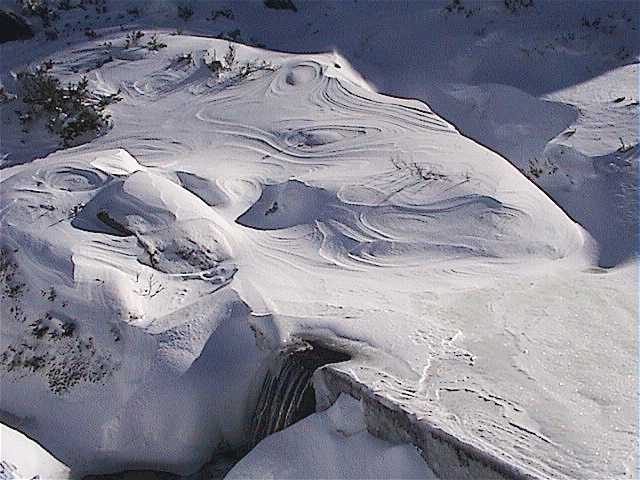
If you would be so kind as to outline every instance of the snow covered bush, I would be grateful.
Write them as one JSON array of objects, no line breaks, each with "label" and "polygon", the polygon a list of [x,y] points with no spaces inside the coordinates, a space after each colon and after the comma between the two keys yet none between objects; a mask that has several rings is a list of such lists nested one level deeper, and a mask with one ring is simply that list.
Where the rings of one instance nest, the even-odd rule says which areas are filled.
[{"label": "snow covered bush", "polygon": [[187,53],[181,54],[172,59],[169,68],[176,70],[177,69],[183,69],[188,68],[194,65],[195,62],[192,51]]},{"label": "snow covered bush", "polygon": [[227,51],[224,56],[222,60],[218,60],[216,51],[214,49],[212,56],[205,57],[204,61],[207,66],[215,75],[219,76],[224,72],[228,72],[232,70],[236,62],[235,57],[236,53],[235,46],[229,43]]},{"label": "snow covered bush", "polygon": [[236,57],[236,49],[235,45],[229,44],[227,52],[225,53],[224,60],[226,65],[228,69],[232,69],[236,61],[235,59]]},{"label": "snow covered bush", "polygon": [[275,71],[277,68],[272,63],[265,61],[252,60],[241,63],[236,59],[236,48],[233,44],[229,44],[225,54],[221,60],[217,59],[217,54],[215,49],[211,55],[208,51],[204,58],[204,63],[215,75],[219,79],[223,79],[228,84],[236,83],[245,79],[254,73],[261,71]]},{"label": "snow covered bush", "polygon": [[167,48],[167,44],[162,42],[158,40],[157,35],[153,35],[150,41],[146,43],[146,48],[151,51],[157,51],[163,48]]},{"label": "snow covered bush", "polygon": [[95,136],[108,125],[109,115],[104,111],[108,105],[121,99],[117,94],[102,96],[96,95],[89,91],[87,78],[83,78],[77,83],[71,83],[64,87],[56,77],[49,73],[52,64],[44,64],[33,72],[27,71],[18,73],[18,97],[29,108],[29,112],[23,112],[22,117],[25,122],[44,117],[49,130],[59,135],[65,146],[71,145],[82,137]]},{"label": "snow covered bush", "polygon": [[140,39],[145,35],[143,31],[138,30],[138,31],[129,32],[126,37],[124,48],[126,49],[138,46],[139,44]]}]

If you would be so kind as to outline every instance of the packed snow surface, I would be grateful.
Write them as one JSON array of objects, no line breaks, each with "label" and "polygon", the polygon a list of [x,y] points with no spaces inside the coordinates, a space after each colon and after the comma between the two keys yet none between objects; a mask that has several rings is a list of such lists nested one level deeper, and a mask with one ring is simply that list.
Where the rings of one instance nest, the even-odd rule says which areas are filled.
[{"label": "packed snow surface", "polygon": [[[378,94],[338,53],[292,55],[237,45],[235,64],[215,76],[205,63],[228,52],[228,41],[158,32],[165,49],[123,48],[125,32],[107,30],[102,38],[54,52],[53,74],[75,81],[85,70],[92,89],[110,93],[120,90],[124,101],[110,106],[114,128],[86,145],[55,151],[46,135],[22,145],[18,135],[3,141],[0,200],[2,313],[0,352],[2,421],[17,426],[79,475],[141,468],[191,474],[210,458],[212,451],[245,443],[269,354],[286,344],[307,337],[351,344],[353,359],[334,367],[414,416],[536,476],[559,478],[629,477],[635,473],[637,374],[635,219],[635,179],[629,165],[637,161],[638,147],[616,152],[608,131],[607,148],[592,150],[595,119],[502,85],[454,86],[438,97],[441,84],[428,86],[443,106],[455,98],[462,106],[478,103],[469,121],[504,147],[518,134],[541,134],[524,145],[532,152],[545,149],[569,175],[539,181],[566,210],[582,219],[586,230],[504,158],[464,136],[423,102]],[[316,438],[334,438],[310,463],[321,476],[357,473],[360,463],[321,464],[327,457],[357,450],[363,463],[378,451],[390,460],[369,471],[373,477],[400,463],[409,477],[423,467],[408,446],[392,447],[362,431],[343,436],[330,418],[358,416],[344,396],[335,410],[320,413],[264,441],[235,470],[238,475],[261,468],[275,476],[293,474],[277,455],[283,447],[302,450]],[[505,119],[521,118],[518,130],[475,121],[505,96],[526,103],[542,130],[531,128],[516,108],[500,109]],[[592,91],[603,91],[596,78],[580,87],[548,93],[549,99],[587,104]],[[546,142],[571,122],[578,122],[575,145],[569,135]],[[612,231],[598,226],[610,211],[620,211]],[[615,79],[627,76],[634,65],[615,70]],[[106,62],[104,42],[111,41],[111,60]],[[583,173],[595,154],[594,175]],[[258,452],[271,455],[261,464]]]}]

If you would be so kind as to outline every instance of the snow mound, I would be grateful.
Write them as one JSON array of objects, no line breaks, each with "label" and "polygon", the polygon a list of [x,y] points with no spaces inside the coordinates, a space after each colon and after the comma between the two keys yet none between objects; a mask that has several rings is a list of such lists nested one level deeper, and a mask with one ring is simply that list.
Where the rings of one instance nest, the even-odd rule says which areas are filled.
[{"label": "snow mound", "polygon": [[127,175],[135,172],[144,169],[130,153],[123,149],[114,149],[116,150],[111,150],[100,152],[91,163],[92,166],[110,175]]},{"label": "snow mound", "polygon": [[393,478],[412,479],[436,479],[435,475],[429,469],[415,447],[408,445],[394,445],[374,437],[367,432],[360,402],[343,393],[328,410],[310,416],[291,427],[266,438],[231,470],[225,478],[230,479],[262,478],[269,479],[295,479],[304,478],[323,479],[330,478],[353,479]]},{"label": "snow mound", "polygon": [[[442,195],[457,182],[437,173],[424,174],[416,181],[392,171],[381,176],[377,188],[370,185],[344,186],[336,193],[295,180],[264,187],[259,199],[235,221],[241,225],[260,230],[275,230],[307,225],[317,231],[319,253],[327,260],[338,263],[348,257],[352,261],[381,266],[419,265],[428,257],[430,261],[475,256],[490,258],[521,258],[529,256],[539,256],[558,259],[568,255],[575,246],[580,244],[580,236],[572,237],[571,228],[558,230],[533,217],[522,210],[503,203],[492,197],[470,193],[458,196]],[[395,184],[397,190],[385,195],[382,182]],[[430,189],[433,193],[425,196]]]},{"label": "snow mound", "polygon": [[0,480],[17,480],[38,478],[44,480],[65,480],[71,478],[69,469],[38,444],[21,433],[0,423]]},{"label": "snow mound", "polygon": [[[84,207],[81,213],[72,222],[73,226],[90,231],[123,236],[134,235],[144,251],[139,256],[140,261],[166,273],[192,273],[201,271],[213,276],[215,268],[232,257],[231,249],[224,236],[224,221],[201,200],[183,188],[167,179],[145,171],[136,171],[123,180],[116,180],[100,191]],[[225,266],[220,270],[225,273]]]},{"label": "snow mound", "polygon": [[186,189],[198,197],[208,205],[211,206],[218,206],[223,205],[229,201],[225,194],[214,182],[191,173],[178,171],[176,174],[182,187]]}]

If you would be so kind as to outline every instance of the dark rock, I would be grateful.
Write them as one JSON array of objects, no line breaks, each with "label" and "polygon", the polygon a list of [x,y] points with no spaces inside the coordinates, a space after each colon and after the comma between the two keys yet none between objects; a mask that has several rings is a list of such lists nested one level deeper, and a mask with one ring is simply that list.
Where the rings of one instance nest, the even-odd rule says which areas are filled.
[{"label": "dark rock", "polygon": [[0,43],[3,43],[11,41],[28,39],[33,37],[33,30],[26,20],[14,13],[10,11],[0,9]]}]

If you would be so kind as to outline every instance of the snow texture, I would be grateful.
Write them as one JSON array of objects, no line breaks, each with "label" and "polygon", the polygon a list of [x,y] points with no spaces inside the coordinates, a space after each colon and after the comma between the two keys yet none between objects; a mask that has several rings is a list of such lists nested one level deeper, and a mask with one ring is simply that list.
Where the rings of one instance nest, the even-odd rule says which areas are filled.
[{"label": "snow texture", "polygon": [[[52,58],[51,73],[68,82],[87,75],[90,89],[107,95],[120,91],[123,101],[110,105],[112,128],[90,142],[67,150],[38,122],[24,130],[13,111],[20,100],[3,99],[0,186],[0,380],[0,417],[45,447],[77,476],[138,468],[192,474],[218,450],[245,445],[271,353],[304,337],[345,347],[353,359],[335,367],[349,383],[428,429],[434,429],[527,476],[542,478],[628,478],[636,473],[637,403],[637,270],[638,52],[636,3],[589,2],[578,8],[572,3],[535,1],[535,7],[510,12],[502,2],[464,2],[463,11],[447,11],[447,3],[352,3],[299,2],[298,12],[267,9],[254,2],[219,3],[234,10],[213,20],[201,4],[183,35],[170,35],[176,26],[175,3],[150,1],[139,16],[118,11],[95,15],[96,40],[81,30],[47,42],[42,27],[33,40],[0,45],[2,84],[9,93],[17,91],[15,72]],[[365,472],[376,477],[403,462],[409,477],[423,468],[408,445],[392,447],[364,432],[342,435],[336,421],[350,431],[355,414],[345,398],[331,413],[320,413],[262,442],[257,448],[271,456],[262,464],[254,451],[236,470],[259,468],[286,476],[279,449],[313,444],[312,436],[334,438],[305,467],[326,475]],[[241,28],[274,50],[235,44],[235,61],[212,73],[213,58],[220,62],[231,43],[198,35]],[[422,452],[430,468],[441,478],[452,472],[437,452]],[[356,450],[362,461],[320,465],[322,459]],[[126,49],[127,32],[145,27],[144,41]],[[84,10],[72,9],[62,17],[84,26]],[[168,47],[155,51],[143,46],[153,33]],[[389,464],[369,464],[374,452],[388,454]]]}]

